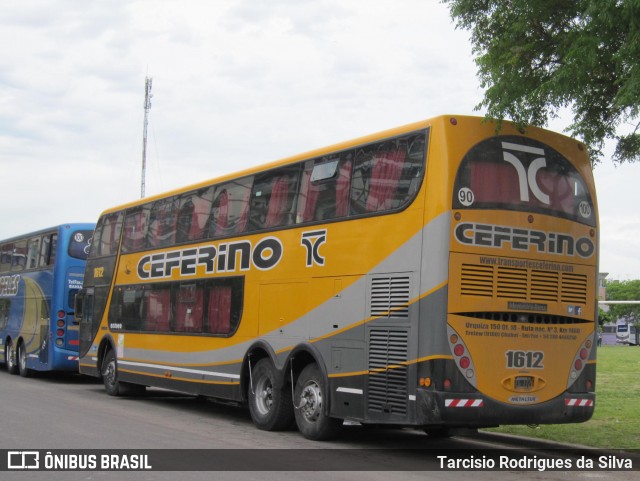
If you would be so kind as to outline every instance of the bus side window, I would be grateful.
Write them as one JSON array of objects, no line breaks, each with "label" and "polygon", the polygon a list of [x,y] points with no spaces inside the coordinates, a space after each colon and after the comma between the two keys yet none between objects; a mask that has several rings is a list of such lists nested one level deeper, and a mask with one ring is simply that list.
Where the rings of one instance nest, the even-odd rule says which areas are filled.
[{"label": "bus side window", "polygon": [[111,255],[115,255],[118,249],[122,227],[122,212],[106,215],[99,222],[99,224],[96,228],[92,242],[90,257],[97,257]]},{"label": "bus side window", "polygon": [[178,214],[176,240],[179,243],[203,239],[206,235],[212,203],[213,192],[214,188],[210,187],[199,191],[186,194],[180,200],[180,206]]},{"label": "bus side window", "polygon": [[149,331],[162,332],[166,332],[170,331],[171,312],[171,290],[168,286],[164,288],[156,288],[148,290],[146,294],[146,314],[144,330]]},{"label": "bus side window", "polygon": [[327,159],[317,159],[315,163],[311,161],[307,162],[303,171],[296,218],[296,223],[326,220],[346,216],[348,212],[351,169],[350,153],[344,153],[341,160],[335,157]]},{"label": "bus side window", "polygon": [[152,248],[161,247],[173,244],[175,242],[177,226],[178,202],[178,198],[174,197],[169,199],[157,201],[154,203],[151,209],[148,231],[147,246]]},{"label": "bus side window", "polygon": [[422,165],[424,161],[424,141],[423,136],[412,136],[403,138],[381,142],[364,148],[357,152],[352,181],[351,200],[352,214],[358,214],[388,211],[399,208],[406,204],[415,193],[422,173]]},{"label": "bus side window", "polygon": [[206,293],[206,333],[221,335],[232,335],[238,327],[242,316],[244,296],[244,279],[240,277],[221,279],[209,282],[205,285]]},{"label": "bus side window", "polygon": [[144,206],[127,213],[124,223],[124,229],[123,252],[130,252],[144,248],[148,225],[149,211],[149,206]]},{"label": "bus side window", "polygon": [[48,260],[48,264],[49,266],[53,266],[54,265],[56,261],[57,251],[58,235],[56,234],[52,234],[51,237],[51,243],[49,256]]},{"label": "bus side window", "polygon": [[203,316],[203,289],[201,285],[193,284],[183,284],[179,286],[177,303],[175,332],[202,332]]},{"label": "bus side window", "polygon": [[27,244],[26,240],[22,240],[14,243],[12,260],[11,263],[11,272],[21,271],[25,268],[26,264],[27,252]]},{"label": "bus side window", "polygon": [[9,272],[11,267],[12,256],[13,250],[13,244],[5,244],[1,246],[0,259],[0,272]]},{"label": "bus side window", "polygon": [[208,316],[208,332],[214,334],[229,334],[231,331],[231,308],[232,290],[231,286],[218,286],[211,287],[209,293]]},{"label": "bus side window", "polygon": [[27,248],[27,269],[33,269],[38,267],[38,264],[40,252],[40,241],[41,241],[40,237],[36,237],[29,240]]},{"label": "bus side window", "polygon": [[251,203],[250,226],[252,230],[290,225],[293,221],[294,201],[296,197],[299,177],[299,166],[295,165],[270,172],[255,182]]},{"label": "bus side window", "polygon": [[253,176],[217,186],[211,211],[210,229],[209,233],[210,237],[219,237],[240,234],[247,231],[253,182]]}]

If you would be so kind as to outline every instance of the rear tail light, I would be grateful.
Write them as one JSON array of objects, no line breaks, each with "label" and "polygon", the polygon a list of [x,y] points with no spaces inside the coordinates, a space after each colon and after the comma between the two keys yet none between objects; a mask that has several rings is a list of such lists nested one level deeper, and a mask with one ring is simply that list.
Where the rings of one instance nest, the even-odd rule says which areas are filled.
[{"label": "rear tail light", "polygon": [[578,378],[583,371],[587,364],[593,345],[591,339],[585,340],[576,353],[574,357],[574,360],[567,384],[568,387],[572,385]]},{"label": "rear tail light", "polygon": [[475,370],[470,352],[461,338],[458,334],[450,325],[447,326],[448,338],[450,343],[449,346],[453,355],[454,360],[458,368],[468,382],[469,381],[476,388],[476,383]]}]

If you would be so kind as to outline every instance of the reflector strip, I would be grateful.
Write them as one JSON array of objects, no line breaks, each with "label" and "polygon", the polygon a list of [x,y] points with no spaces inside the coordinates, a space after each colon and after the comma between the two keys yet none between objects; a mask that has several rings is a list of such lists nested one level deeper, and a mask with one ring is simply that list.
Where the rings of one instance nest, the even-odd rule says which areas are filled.
[{"label": "reflector strip", "polygon": [[472,408],[483,407],[483,399],[445,399],[445,407],[462,408]]},{"label": "reflector strip", "polygon": [[565,406],[578,407],[592,407],[594,404],[593,400],[589,399],[571,399],[569,398],[565,399]]},{"label": "reflector strip", "polygon": [[72,361],[76,361],[80,358],[77,356],[68,356],[67,359]]}]

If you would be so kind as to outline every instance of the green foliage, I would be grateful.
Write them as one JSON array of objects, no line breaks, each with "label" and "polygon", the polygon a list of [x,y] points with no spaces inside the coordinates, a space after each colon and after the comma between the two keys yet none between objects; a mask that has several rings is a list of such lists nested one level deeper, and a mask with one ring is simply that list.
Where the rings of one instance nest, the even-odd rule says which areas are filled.
[{"label": "green foliage", "polygon": [[[629,280],[623,281],[613,280],[606,282],[606,294],[607,300],[640,300],[640,280]],[[624,318],[633,323],[636,327],[640,327],[640,304],[615,304],[610,306],[609,313],[614,319],[619,318]]]},{"label": "green foliage", "polygon": [[604,325],[612,322],[616,320],[615,319],[610,313],[611,312],[607,312],[603,311],[600,307],[598,317],[598,324],[600,327],[604,326]]},{"label": "green foliage", "polygon": [[560,108],[571,107],[575,120],[568,130],[573,135],[580,138],[588,145],[593,163],[600,159],[605,139],[616,139],[617,145],[613,160],[618,163],[640,161],[640,122],[632,132],[624,135],[617,135],[620,125],[639,120],[640,114],[640,0],[440,0],[447,4],[458,27],[470,30],[481,85],[485,90],[485,98],[476,108],[487,108],[487,117],[494,119],[510,118],[523,128],[527,125],[545,126],[549,120],[556,117]]}]

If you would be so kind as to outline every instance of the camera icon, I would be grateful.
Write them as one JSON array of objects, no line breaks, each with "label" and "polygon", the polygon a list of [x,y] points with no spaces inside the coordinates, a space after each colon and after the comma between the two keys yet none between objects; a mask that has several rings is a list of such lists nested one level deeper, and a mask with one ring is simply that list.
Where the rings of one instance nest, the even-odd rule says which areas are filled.
[{"label": "camera icon", "polygon": [[39,459],[40,453],[37,451],[8,451],[7,456],[7,468],[10,470],[23,470],[40,469]]}]

